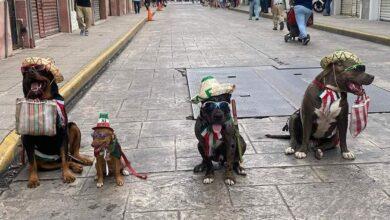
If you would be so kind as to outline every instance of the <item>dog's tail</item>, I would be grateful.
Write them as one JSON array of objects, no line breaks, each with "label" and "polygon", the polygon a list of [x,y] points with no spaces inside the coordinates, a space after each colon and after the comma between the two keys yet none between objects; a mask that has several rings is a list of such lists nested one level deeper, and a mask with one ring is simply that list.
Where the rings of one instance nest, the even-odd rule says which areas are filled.
[{"label": "dog's tail", "polygon": [[292,137],[289,135],[275,135],[267,134],[265,135],[267,138],[278,139],[289,139]]},{"label": "dog's tail", "polygon": [[[289,135],[275,135],[267,134],[265,135],[267,138],[278,139],[289,139],[292,137]],[[288,120],[286,124],[282,129],[282,131],[288,131],[289,129],[288,122]]]}]

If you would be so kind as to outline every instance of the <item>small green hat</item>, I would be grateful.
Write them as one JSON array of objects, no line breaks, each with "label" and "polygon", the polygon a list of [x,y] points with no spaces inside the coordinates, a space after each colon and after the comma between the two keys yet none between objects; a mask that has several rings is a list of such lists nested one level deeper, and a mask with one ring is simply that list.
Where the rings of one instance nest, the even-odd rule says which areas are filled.
[{"label": "small green hat", "polygon": [[108,113],[104,112],[100,113],[99,112],[99,117],[98,122],[96,126],[92,128],[94,130],[100,128],[107,128],[113,131],[114,131],[110,126],[109,118]]}]

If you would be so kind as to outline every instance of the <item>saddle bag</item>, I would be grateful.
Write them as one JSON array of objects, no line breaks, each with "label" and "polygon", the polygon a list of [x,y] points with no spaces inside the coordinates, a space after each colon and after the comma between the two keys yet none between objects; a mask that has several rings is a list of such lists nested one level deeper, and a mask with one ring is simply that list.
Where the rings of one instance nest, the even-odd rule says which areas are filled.
[{"label": "saddle bag", "polygon": [[21,135],[44,136],[56,136],[57,112],[57,103],[53,100],[38,101],[21,98],[16,99],[16,111],[15,115],[16,121],[16,133]]},{"label": "saddle bag", "polygon": [[356,137],[366,128],[368,120],[368,112],[369,108],[370,98],[365,94],[361,96],[358,96],[355,102],[351,107],[351,113],[349,129],[352,136],[352,137]]}]

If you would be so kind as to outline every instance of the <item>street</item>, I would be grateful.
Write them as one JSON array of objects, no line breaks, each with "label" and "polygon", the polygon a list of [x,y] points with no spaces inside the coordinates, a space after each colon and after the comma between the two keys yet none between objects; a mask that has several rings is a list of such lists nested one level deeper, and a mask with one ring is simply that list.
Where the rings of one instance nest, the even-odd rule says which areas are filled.
[{"label": "street", "polygon": [[[390,214],[390,107],[388,97],[390,90],[390,47],[383,45],[313,29],[308,29],[312,39],[307,47],[295,42],[284,43],[284,35],[287,31],[272,31],[272,20],[263,18],[258,21],[248,21],[248,15],[228,10],[212,9],[195,4],[170,4],[164,11],[155,15],[153,22],[148,22],[77,102],[69,113],[70,120],[77,123],[82,133],[82,153],[93,156],[91,133],[98,119],[99,112],[108,112],[111,125],[132,165],[140,173],[148,173],[148,180],[141,180],[131,176],[125,177],[125,184],[121,187],[116,185],[113,177],[106,178],[103,188],[97,188],[94,178],[96,174],[95,166],[85,168],[73,184],[62,183],[61,171],[40,172],[41,185],[35,189],[27,188],[28,169],[24,168],[8,188],[0,189],[0,219],[214,219],[387,219]],[[383,103],[374,113],[370,114],[368,128],[357,138],[348,137],[349,149],[355,153],[356,160],[343,160],[338,149],[326,151],[322,160],[316,160],[313,153],[309,153],[306,159],[298,160],[283,153],[288,144],[287,140],[266,139],[265,134],[281,134],[288,117],[297,106],[286,101],[281,102],[253,100],[242,108],[242,112],[251,116],[239,119],[240,131],[248,145],[243,164],[249,174],[245,177],[237,176],[237,183],[233,186],[224,185],[224,170],[217,170],[214,183],[207,185],[202,183],[204,174],[194,174],[192,170],[201,160],[197,146],[189,87],[199,88],[199,80],[188,86],[188,74],[242,74],[249,72],[255,76],[265,77],[270,73],[290,74],[295,73],[303,74],[303,78],[321,72],[320,59],[338,49],[344,49],[358,55],[367,67],[366,71],[376,77],[368,91],[373,91],[372,105]],[[266,96],[295,101],[302,96],[293,96],[271,85]],[[240,95],[244,95],[240,89],[248,85],[244,83],[236,85]],[[248,110],[256,106],[259,111],[254,113]],[[280,105],[292,104],[284,109]]]}]

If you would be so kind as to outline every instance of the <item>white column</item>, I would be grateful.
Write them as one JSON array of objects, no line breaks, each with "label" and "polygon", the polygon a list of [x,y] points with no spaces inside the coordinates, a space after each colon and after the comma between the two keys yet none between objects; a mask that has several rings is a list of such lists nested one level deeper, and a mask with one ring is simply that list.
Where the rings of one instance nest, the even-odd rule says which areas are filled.
[{"label": "white column", "polygon": [[371,20],[379,20],[380,18],[380,8],[381,0],[370,0],[369,15],[368,19]]},{"label": "white column", "polygon": [[341,1],[343,0],[333,0],[332,2],[333,8],[332,6],[333,10],[332,15],[340,15],[341,13]]}]

